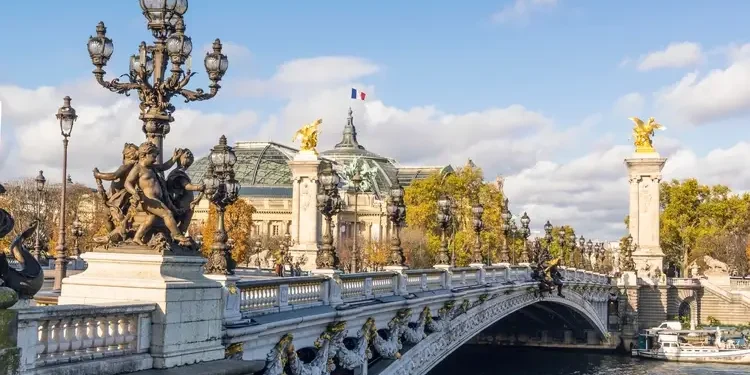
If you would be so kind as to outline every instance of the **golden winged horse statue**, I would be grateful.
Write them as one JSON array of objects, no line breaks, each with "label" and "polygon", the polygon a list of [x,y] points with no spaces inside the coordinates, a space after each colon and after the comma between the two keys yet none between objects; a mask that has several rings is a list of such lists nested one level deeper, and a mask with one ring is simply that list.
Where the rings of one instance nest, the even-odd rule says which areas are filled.
[{"label": "golden winged horse statue", "polygon": [[322,122],[322,119],[318,119],[311,123],[305,125],[297,131],[294,135],[292,142],[297,142],[295,141],[300,140],[301,145],[300,146],[300,151],[311,151],[317,154],[315,148],[317,145],[319,130],[319,126]]},{"label": "golden winged horse statue", "polygon": [[655,121],[655,119],[651,116],[645,124],[641,119],[632,116],[630,119],[635,125],[633,128],[633,133],[634,143],[637,153],[650,153],[655,152],[652,141],[655,129],[666,129],[665,127]]}]

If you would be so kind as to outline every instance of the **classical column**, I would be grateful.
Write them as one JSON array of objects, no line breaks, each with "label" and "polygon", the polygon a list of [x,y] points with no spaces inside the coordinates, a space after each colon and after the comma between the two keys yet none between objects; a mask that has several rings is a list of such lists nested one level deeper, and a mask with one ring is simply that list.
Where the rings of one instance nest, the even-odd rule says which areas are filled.
[{"label": "classical column", "polygon": [[630,187],[629,231],[637,248],[633,256],[639,277],[646,278],[648,274],[662,268],[664,254],[660,248],[659,227],[659,209],[661,172],[667,158],[661,158],[657,152],[636,152],[632,157],[625,160],[628,171]]},{"label": "classical column", "polygon": [[301,265],[302,270],[308,271],[315,268],[319,243],[321,238],[321,216],[317,209],[318,177],[318,171],[321,160],[313,153],[301,153],[296,154],[294,159],[288,162],[293,176],[292,216],[291,225],[291,241],[290,254],[294,257],[305,256],[307,261]]}]

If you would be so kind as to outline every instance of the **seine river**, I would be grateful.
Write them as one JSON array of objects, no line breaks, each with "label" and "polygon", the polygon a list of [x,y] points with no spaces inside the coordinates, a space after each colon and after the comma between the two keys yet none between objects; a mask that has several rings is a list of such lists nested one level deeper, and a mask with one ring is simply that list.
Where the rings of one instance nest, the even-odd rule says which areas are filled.
[{"label": "seine river", "polygon": [[643,360],[624,355],[585,352],[581,351],[563,351],[527,348],[502,348],[486,346],[465,345],[433,369],[428,375],[453,375],[457,374],[474,375],[497,375],[502,374],[525,375],[685,375],[733,375],[750,374],[750,365],[692,364]]}]

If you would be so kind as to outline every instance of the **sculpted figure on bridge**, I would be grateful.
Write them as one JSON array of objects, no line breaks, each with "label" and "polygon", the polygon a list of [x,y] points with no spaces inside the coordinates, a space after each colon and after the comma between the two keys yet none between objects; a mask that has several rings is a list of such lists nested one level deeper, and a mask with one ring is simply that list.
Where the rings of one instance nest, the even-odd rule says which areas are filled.
[{"label": "sculpted figure on bridge", "polygon": [[564,298],[564,296],[562,293],[563,283],[563,279],[562,275],[559,271],[558,266],[559,266],[560,258],[558,257],[551,261],[545,271],[548,277],[552,279],[552,284],[557,286],[558,292],[558,296]]},{"label": "sculpted figure on bridge", "polygon": [[306,151],[318,154],[315,148],[317,145],[319,131],[319,127],[322,122],[322,119],[318,119],[311,123],[307,124],[301,128],[295,133],[292,141],[295,142],[300,139],[300,151]]},{"label": "sculpted figure on bridge", "polygon": [[634,144],[636,148],[636,153],[646,153],[655,152],[652,141],[655,129],[665,129],[661,124],[657,123],[653,117],[649,118],[647,122],[645,123],[640,119],[636,117],[631,117],[630,119],[635,124],[633,131]]},{"label": "sculpted figure on bridge", "polygon": [[[107,247],[130,243],[140,246],[146,246],[160,252],[175,251],[192,253],[198,248],[192,240],[184,235],[198,199],[193,199],[193,191],[203,192],[204,186],[192,184],[184,170],[193,162],[192,152],[187,149],[176,149],[172,157],[163,164],[156,163],[159,153],[158,146],[148,141],[137,147],[133,144],[126,143],[123,150],[123,163],[115,172],[103,173],[95,168],[94,173],[100,197],[109,210],[108,235],[96,238],[96,242]],[[175,163],[179,166],[170,174],[166,181],[161,173],[170,169]],[[111,181],[109,194],[104,190],[103,181]],[[135,231],[131,227],[136,223],[140,224]]]}]

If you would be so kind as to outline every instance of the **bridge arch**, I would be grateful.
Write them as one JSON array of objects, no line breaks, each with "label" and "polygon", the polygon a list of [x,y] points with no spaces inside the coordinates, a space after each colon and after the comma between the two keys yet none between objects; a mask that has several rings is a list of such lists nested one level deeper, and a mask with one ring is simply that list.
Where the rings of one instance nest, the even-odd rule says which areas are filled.
[{"label": "bridge arch", "polygon": [[[554,296],[539,298],[533,292],[529,291],[494,298],[456,317],[440,331],[432,333],[402,355],[401,359],[392,362],[381,374],[416,375],[425,374],[441,362],[457,349],[484,330],[514,313],[532,305],[542,302],[554,303],[568,307],[586,319],[597,332],[603,336],[607,334],[606,323],[591,303],[576,291],[570,289],[565,292],[565,298]],[[603,297],[601,302],[605,302],[607,298]]]}]

